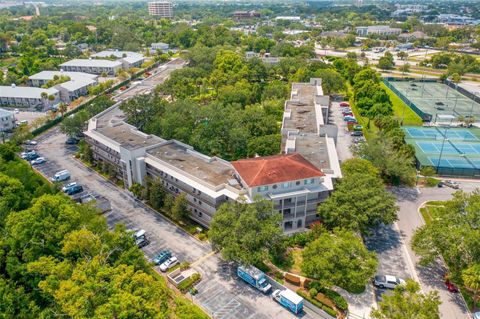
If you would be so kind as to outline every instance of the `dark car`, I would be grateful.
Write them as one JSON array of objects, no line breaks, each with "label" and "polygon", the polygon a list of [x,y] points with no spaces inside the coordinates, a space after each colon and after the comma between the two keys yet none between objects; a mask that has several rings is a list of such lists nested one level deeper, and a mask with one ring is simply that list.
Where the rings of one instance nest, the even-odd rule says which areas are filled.
[{"label": "dark car", "polygon": [[140,248],[147,246],[150,243],[149,240],[144,236],[141,237],[136,239],[136,245]]},{"label": "dark car", "polygon": [[152,261],[153,261],[155,265],[159,265],[166,261],[167,260],[172,256],[171,252],[168,250],[164,250],[162,251],[154,257]]},{"label": "dark car", "polygon": [[362,131],[353,131],[352,133],[351,131],[351,136],[363,136],[363,135]]},{"label": "dark car", "polygon": [[83,187],[80,185],[75,185],[67,189],[66,193],[69,195],[73,195],[79,193],[83,191]]},{"label": "dark car", "polygon": [[37,159],[40,156],[36,153],[30,153],[26,155],[25,160],[30,161]]},{"label": "dark car", "polygon": [[74,145],[79,143],[79,140],[73,137],[69,137],[65,142],[65,144],[70,145]]}]

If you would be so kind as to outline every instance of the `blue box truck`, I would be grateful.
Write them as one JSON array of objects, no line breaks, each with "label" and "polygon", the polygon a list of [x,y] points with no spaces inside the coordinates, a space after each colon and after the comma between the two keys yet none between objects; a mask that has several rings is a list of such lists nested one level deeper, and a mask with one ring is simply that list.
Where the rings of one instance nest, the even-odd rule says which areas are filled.
[{"label": "blue box truck", "polygon": [[246,282],[266,294],[271,288],[271,286],[268,281],[264,273],[258,269],[252,266],[245,267],[240,265],[237,269],[237,275]]},{"label": "blue box truck", "polygon": [[280,304],[294,313],[297,314],[301,313],[303,308],[304,300],[304,299],[294,292],[288,289],[284,290],[275,290],[272,294],[273,299],[280,303]]}]

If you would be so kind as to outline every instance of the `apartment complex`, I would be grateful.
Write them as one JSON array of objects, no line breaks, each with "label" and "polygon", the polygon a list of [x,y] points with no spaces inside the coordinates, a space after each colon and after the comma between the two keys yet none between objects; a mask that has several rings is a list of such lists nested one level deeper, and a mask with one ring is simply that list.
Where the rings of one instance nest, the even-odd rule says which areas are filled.
[{"label": "apartment complex", "polygon": [[142,54],[134,52],[128,51],[109,50],[105,50],[91,55],[92,58],[104,59],[109,58],[118,59],[118,61],[122,62],[122,68],[127,70],[134,67],[139,68],[145,62],[145,58]]},{"label": "apartment complex", "polygon": [[172,2],[168,1],[155,1],[151,2],[148,2],[148,11],[149,15],[154,16],[161,18],[165,18],[169,19],[173,18],[173,9]]},{"label": "apartment complex", "polygon": [[384,25],[376,25],[374,26],[356,27],[356,34],[359,36],[369,36],[373,35],[382,36],[393,36],[398,35],[402,32],[401,28],[392,28],[388,26]]},{"label": "apartment complex", "polygon": [[4,109],[0,109],[0,132],[12,131],[15,126],[15,117],[13,112],[8,111]]},{"label": "apartment complex", "polygon": [[[59,103],[60,99],[60,93],[57,89],[53,88],[45,89],[33,87],[21,87],[13,84],[10,86],[0,86],[0,105],[6,106],[19,107],[45,107]],[[46,98],[44,97],[46,93]]]},{"label": "apartment complex", "polygon": [[123,68],[123,63],[120,61],[115,61],[100,59],[74,59],[64,63],[60,65],[60,68],[68,72],[81,72],[99,75],[103,73],[107,74],[109,76],[115,76],[115,74]]},{"label": "apartment complex", "polygon": [[328,197],[333,188],[333,179],[341,177],[334,139],[335,129],[324,122],[328,118],[329,100],[328,96],[323,96],[320,79],[312,79],[310,83],[293,83],[291,99],[285,103],[285,113],[282,128],[282,154],[273,156],[245,159],[229,162],[217,157],[211,157],[196,151],[190,146],[175,140],[165,140],[156,136],[143,133],[125,122],[125,116],[119,108],[120,102],[91,119],[85,133],[87,142],[91,147],[96,161],[108,163],[114,167],[118,178],[124,181],[126,188],[136,183],[145,185],[146,176],[160,180],[166,190],[173,195],[185,194],[192,219],[207,227],[219,206],[225,202],[241,200],[252,203],[257,195],[273,201],[275,208],[283,215],[283,228],[286,233],[302,231],[317,219],[316,214],[316,207]]},{"label": "apartment complex", "polygon": [[67,103],[68,103],[82,96],[88,95],[88,88],[98,84],[97,80],[98,76],[97,75],[80,72],[66,72],[62,71],[43,71],[29,77],[29,84],[36,87],[42,86],[63,76],[69,78],[69,80],[58,84],[52,87],[59,91],[61,101]]}]

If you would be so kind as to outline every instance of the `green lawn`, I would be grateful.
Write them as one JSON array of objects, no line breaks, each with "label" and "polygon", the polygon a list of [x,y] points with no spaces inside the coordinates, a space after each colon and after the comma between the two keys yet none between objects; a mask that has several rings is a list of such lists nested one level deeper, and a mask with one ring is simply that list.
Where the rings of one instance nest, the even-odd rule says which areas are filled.
[{"label": "green lawn", "polygon": [[385,84],[381,83],[382,86],[386,91],[389,96],[393,106],[394,116],[401,121],[402,118],[404,118],[403,125],[417,125],[421,126],[423,123],[420,117],[411,109],[392,91],[388,88]]}]

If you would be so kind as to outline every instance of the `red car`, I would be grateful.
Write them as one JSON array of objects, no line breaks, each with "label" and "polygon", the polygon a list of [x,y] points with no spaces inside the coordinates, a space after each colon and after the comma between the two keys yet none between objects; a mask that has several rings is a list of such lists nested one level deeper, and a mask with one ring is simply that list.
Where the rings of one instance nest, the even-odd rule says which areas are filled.
[{"label": "red car", "polygon": [[353,113],[351,112],[344,112],[346,113],[342,113],[343,117],[350,116],[350,117],[354,117]]},{"label": "red car", "polygon": [[445,274],[444,277],[446,287],[448,291],[454,293],[458,293],[459,291],[458,287],[453,283],[450,281],[449,276],[448,274]]},{"label": "red car", "polygon": [[359,123],[355,120],[351,121],[353,120],[349,121],[347,121],[347,125],[356,125]]},{"label": "red car", "polygon": [[340,107],[349,107],[350,106],[348,102],[341,102],[340,105]]}]

